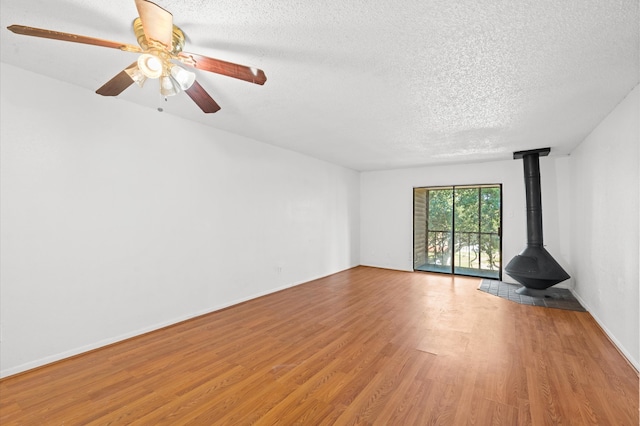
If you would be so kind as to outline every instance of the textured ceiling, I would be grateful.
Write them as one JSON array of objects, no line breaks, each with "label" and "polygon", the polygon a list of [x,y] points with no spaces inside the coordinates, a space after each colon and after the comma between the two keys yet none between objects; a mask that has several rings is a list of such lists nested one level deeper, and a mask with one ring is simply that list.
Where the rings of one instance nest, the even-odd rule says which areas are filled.
[{"label": "textured ceiling", "polygon": [[[197,70],[198,80],[222,107],[222,111],[206,115],[183,93],[164,102],[155,84],[130,87],[117,98],[103,98],[117,109],[120,102],[133,102],[211,126],[359,170],[508,159],[514,151],[550,146],[553,154],[568,154],[639,82],[639,0],[516,0],[411,0],[403,1],[327,0],[320,2],[297,0],[217,0],[160,0],[156,3],[173,13],[174,21],[187,34],[187,51],[264,69],[268,79],[264,87]],[[133,0],[90,1],[86,0],[1,0],[1,61],[94,91],[137,58],[135,54],[112,49],[16,35],[5,29],[10,24],[20,24],[136,44],[130,23],[138,15]]]}]

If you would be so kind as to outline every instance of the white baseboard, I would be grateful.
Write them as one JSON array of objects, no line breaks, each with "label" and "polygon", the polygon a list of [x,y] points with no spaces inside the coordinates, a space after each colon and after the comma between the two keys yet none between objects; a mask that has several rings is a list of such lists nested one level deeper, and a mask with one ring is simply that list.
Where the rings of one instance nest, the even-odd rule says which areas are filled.
[{"label": "white baseboard", "polygon": [[588,304],[572,289],[569,289],[574,296],[580,303],[590,314],[594,319],[606,335],[608,339],[612,342],[618,351],[625,357],[627,361],[636,371],[636,373],[640,372],[640,365],[639,361],[634,358],[618,340],[613,333],[611,333],[598,316],[594,314],[592,310]]},{"label": "white baseboard", "polygon": [[307,279],[301,282],[297,282],[252,295],[223,304],[212,307],[204,310],[179,317],[137,330],[80,347],[42,358],[9,368],[0,370],[0,378],[4,378],[53,363],[116,343],[164,328],[185,321],[220,310],[251,300],[322,278],[343,271],[339,271],[331,274]]}]

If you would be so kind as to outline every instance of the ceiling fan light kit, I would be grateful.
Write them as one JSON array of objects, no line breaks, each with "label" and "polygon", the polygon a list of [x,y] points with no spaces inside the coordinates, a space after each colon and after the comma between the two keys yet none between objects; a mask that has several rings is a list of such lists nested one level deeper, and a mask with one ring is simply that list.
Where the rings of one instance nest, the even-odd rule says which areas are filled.
[{"label": "ceiling fan light kit", "polygon": [[169,96],[174,96],[180,92],[178,85],[174,83],[173,79],[169,76],[163,76],[160,80],[160,92],[165,98]]},{"label": "ceiling fan light kit", "polygon": [[162,76],[163,72],[163,66],[162,62],[159,58],[154,55],[147,53],[142,53],[137,60],[138,68],[142,73],[145,77],[154,79]]},{"label": "ceiling fan light kit", "polygon": [[261,69],[232,63],[200,55],[183,52],[185,37],[181,29],[173,24],[172,14],[149,0],[134,0],[140,17],[133,20],[133,30],[140,47],[122,43],[67,33],[18,25],[12,25],[6,28],[17,34],[107,47],[140,54],[136,62],[130,65],[97,90],[96,93],[105,96],[117,96],[135,82],[142,88],[147,79],[160,79],[160,94],[165,97],[174,96],[183,90],[206,113],[214,113],[221,108],[196,80],[196,74],[177,64],[176,62],[190,67],[239,79],[256,84],[263,85],[266,81],[266,76]]},{"label": "ceiling fan light kit", "polygon": [[147,77],[139,68],[136,63],[130,68],[128,68],[124,70],[135,83],[139,85],[139,87],[143,87],[147,79]]},{"label": "ceiling fan light kit", "polygon": [[170,70],[170,74],[173,79],[179,86],[183,90],[187,90],[192,86],[195,81],[196,77],[195,73],[189,71],[177,65],[173,65]]}]

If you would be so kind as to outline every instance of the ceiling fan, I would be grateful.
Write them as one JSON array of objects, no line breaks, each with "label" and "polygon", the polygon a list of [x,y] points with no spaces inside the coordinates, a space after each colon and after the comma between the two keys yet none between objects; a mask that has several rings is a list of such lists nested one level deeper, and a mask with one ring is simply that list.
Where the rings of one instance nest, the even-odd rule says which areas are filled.
[{"label": "ceiling fan", "polygon": [[118,49],[130,52],[140,53],[138,59],[98,89],[96,93],[105,96],[117,96],[135,82],[141,86],[149,79],[159,79],[161,96],[172,96],[184,90],[193,101],[206,113],[214,113],[221,108],[197,81],[196,74],[180,65],[186,65],[194,68],[227,76],[262,85],[267,81],[263,70],[191,53],[183,52],[185,37],[181,29],[174,25],[172,14],[149,0],[135,0],[139,16],[132,24],[139,46],[73,34],[19,25],[12,25],[6,28],[17,34],[67,41]]}]

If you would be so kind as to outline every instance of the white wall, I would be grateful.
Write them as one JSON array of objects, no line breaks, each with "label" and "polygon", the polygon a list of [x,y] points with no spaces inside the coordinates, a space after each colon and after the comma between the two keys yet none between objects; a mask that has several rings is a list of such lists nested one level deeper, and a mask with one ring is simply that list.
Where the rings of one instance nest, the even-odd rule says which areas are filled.
[{"label": "white wall", "polygon": [[636,87],[587,138],[570,156],[572,191],[572,247],[571,262],[574,268],[575,293],[613,340],[635,366],[640,369],[640,302],[639,287],[640,278],[639,227],[640,159],[639,155],[640,133],[640,86]]},{"label": "white wall", "polygon": [[0,117],[1,177],[0,375],[5,376],[263,294],[359,265],[359,173],[124,102],[102,98],[94,93],[2,64]]},{"label": "white wall", "polygon": [[[503,184],[503,267],[526,246],[526,208],[523,167],[522,160],[508,160],[496,162],[367,172],[361,173],[361,264],[410,271],[413,267],[412,239],[413,187],[448,185],[479,184]],[[568,157],[540,157],[544,240],[546,248],[571,276],[572,271],[568,263],[569,255],[569,205],[566,195],[568,188]],[[515,281],[503,272],[503,280],[509,282]],[[545,147],[532,145],[531,149]],[[570,286],[570,280],[563,285]]]}]

